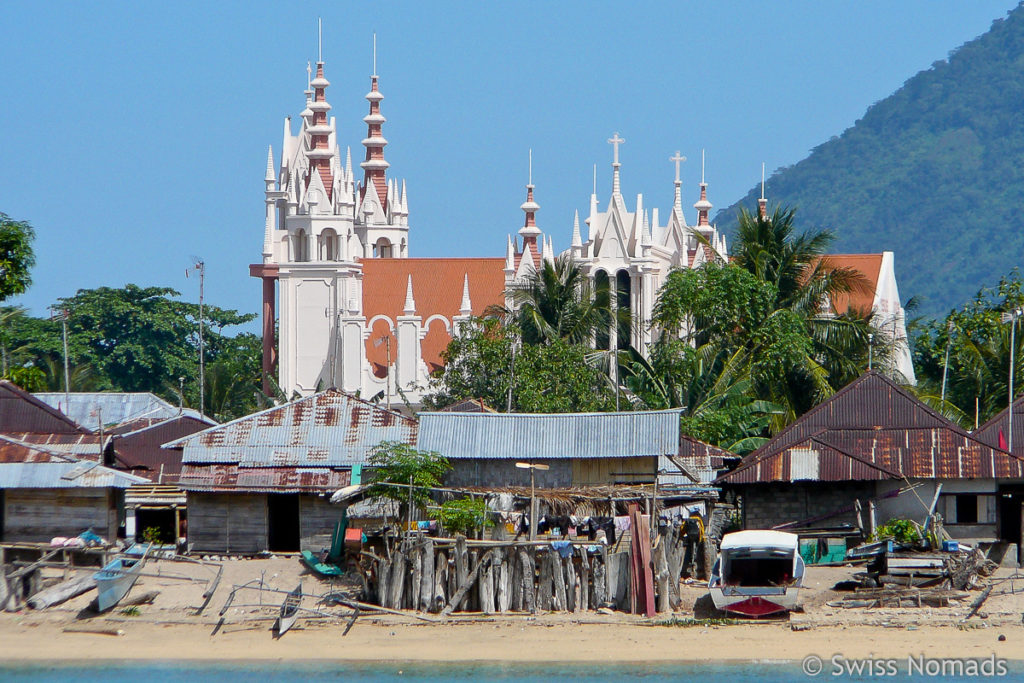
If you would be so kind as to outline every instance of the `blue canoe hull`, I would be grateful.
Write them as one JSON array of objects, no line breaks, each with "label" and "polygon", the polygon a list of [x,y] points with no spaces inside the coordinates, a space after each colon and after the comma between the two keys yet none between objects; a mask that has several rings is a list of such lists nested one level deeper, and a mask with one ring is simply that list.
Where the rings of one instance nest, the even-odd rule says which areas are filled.
[{"label": "blue canoe hull", "polygon": [[96,600],[98,612],[103,612],[113,607],[124,598],[137,581],[146,557],[126,554],[115,558],[94,575],[97,585],[98,594]]}]

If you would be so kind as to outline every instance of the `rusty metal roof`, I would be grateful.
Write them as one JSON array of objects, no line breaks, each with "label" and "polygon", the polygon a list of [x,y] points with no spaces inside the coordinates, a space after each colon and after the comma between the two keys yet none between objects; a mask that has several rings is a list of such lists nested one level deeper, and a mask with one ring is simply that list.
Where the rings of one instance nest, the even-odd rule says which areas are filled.
[{"label": "rusty metal roof", "polygon": [[181,415],[170,419],[164,420],[135,431],[114,436],[113,446],[117,459],[128,468],[148,470],[152,478],[163,483],[175,482],[181,469],[182,451],[177,449],[164,449],[161,444],[196,433],[211,426],[209,421],[186,415]]},{"label": "rusty metal roof", "polygon": [[38,445],[27,443],[6,435],[0,435],[0,463],[56,462],[77,462],[76,458]]},{"label": "rusty metal roof", "polygon": [[[680,433],[678,453],[674,459],[664,456],[659,458],[658,468],[659,474],[658,479],[659,483],[688,485],[696,483],[711,484],[732,464],[741,459],[739,456],[727,450]],[[681,462],[690,474],[694,475],[699,480],[695,482],[676,466],[673,460]]]},{"label": "rusty metal roof", "polygon": [[663,410],[610,413],[535,414],[513,413],[422,413],[417,448],[439,452],[449,458],[539,459],[562,458],[601,458],[675,455],[679,446],[679,410]]},{"label": "rusty metal roof", "polygon": [[29,432],[51,434],[77,434],[90,433],[88,430],[54,408],[7,380],[0,380],[0,433]]},{"label": "rusty metal roof", "polygon": [[940,415],[886,377],[869,372],[808,413],[741,462],[737,469],[720,478],[721,483],[738,484],[790,481],[835,481],[913,478],[1024,478],[1024,459],[1013,456],[981,440]]},{"label": "rusty metal roof", "polygon": [[57,452],[77,458],[97,461],[102,461],[104,452],[111,442],[111,436],[88,433],[84,434],[51,434],[26,432],[18,433],[6,433],[7,436],[22,442],[44,447],[51,451]]},{"label": "rusty metal roof", "polygon": [[331,492],[349,485],[351,471],[347,469],[316,467],[260,467],[246,468],[231,464],[215,464],[211,465],[184,465],[178,483],[181,488],[193,492],[305,492],[322,493]]},{"label": "rusty metal roof", "polygon": [[[1008,442],[1009,428],[1007,416],[1008,409],[1004,409],[979,427],[972,434],[980,440],[992,446],[999,447],[999,436],[1000,430]],[[1024,456],[1024,394],[1015,400],[1013,404],[1013,454],[1019,456]]]},{"label": "rusty metal roof", "polygon": [[418,423],[414,420],[351,395],[332,389],[220,425],[164,444],[164,448],[182,449],[182,462],[188,464],[236,463],[243,466],[290,467],[334,467],[365,463],[372,449],[382,441],[395,441],[410,444],[415,443]]}]

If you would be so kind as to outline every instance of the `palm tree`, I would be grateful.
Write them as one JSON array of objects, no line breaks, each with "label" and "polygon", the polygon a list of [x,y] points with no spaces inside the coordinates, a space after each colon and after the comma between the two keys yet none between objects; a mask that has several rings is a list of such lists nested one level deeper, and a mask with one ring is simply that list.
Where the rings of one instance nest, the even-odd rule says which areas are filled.
[{"label": "palm tree", "polygon": [[590,344],[600,330],[608,330],[611,319],[610,292],[607,287],[593,287],[577,263],[569,255],[561,255],[553,261],[543,261],[540,267],[511,289],[512,311],[501,307],[492,310],[507,321],[516,320],[522,332],[522,341],[527,344],[545,344],[557,338],[575,344]]}]

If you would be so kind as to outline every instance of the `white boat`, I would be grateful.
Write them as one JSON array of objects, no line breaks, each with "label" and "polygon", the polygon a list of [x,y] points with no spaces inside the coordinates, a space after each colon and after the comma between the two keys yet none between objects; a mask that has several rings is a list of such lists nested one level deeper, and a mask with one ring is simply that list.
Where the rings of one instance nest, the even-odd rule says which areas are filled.
[{"label": "white boat", "polygon": [[791,610],[798,606],[798,595],[804,575],[805,565],[799,553],[798,536],[790,533],[767,530],[749,530],[727,534],[723,537],[718,558],[714,565],[708,587],[716,609],[749,617],[759,617]]},{"label": "white boat", "polygon": [[93,575],[97,585],[96,611],[103,612],[115,606],[128,592],[135,584],[150,551],[150,544],[135,544],[122,553]]}]

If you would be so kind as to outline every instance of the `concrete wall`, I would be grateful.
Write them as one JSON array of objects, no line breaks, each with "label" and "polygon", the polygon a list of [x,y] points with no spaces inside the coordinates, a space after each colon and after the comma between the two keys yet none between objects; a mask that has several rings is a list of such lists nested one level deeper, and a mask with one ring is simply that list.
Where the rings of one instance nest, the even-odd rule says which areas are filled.
[{"label": "concrete wall", "polygon": [[[530,470],[515,468],[515,460],[495,459],[452,459],[452,470],[445,474],[444,481],[447,486],[530,486]],[[535,470],[535,486],[545,488],[570,486],[572,482],[572,468],[570,459],[550,459],[542,463],[550,466],[550,471]]]},{"label": "concrete wall", "polygon": [[[766,529],[786,523],[796,522],[834,513],[838,510],[853,505],[856,498],[864,504],[875,495],[875,482],[843,482],[839,483],[797,482],[789,483],[754,484],[736,488],[742,497],[743,503],[744,529]],[[812,523],[813,526],[838,526],[846,523],[856,525],[856,513],[852,510]]]},{"label": "concrete wall", "polygon": [[72,489],[6,489],[3,496],[3,521],[2,540],[6,542],[49,542],[54,536],[75,536],[90,528],[95,532],[111,540],[116,538],[118,526],[117,497],[123,493],[112,489],[76,488]]},{"label": "concrete wall", "polygon": [[[953,539],[968,541],[991,541],[997,539],[997,481],[993,479],[956,479],[952,480],[941,480],[942,486],[936,510],[943,517],[945,529]],[[894,498],[882,498],[876,501],[876,520],[879,525],[896,518],[912,519],[923,523],[939,482],[935,480],[911,480],[919,486]],[[955,498],[957,494],[972,494],[978,496],[977,507],[977,523],[966,524],[957,522]],[[878,496],[882,497],[908,485],[906,482],[884,481],[878,483]]]}]

